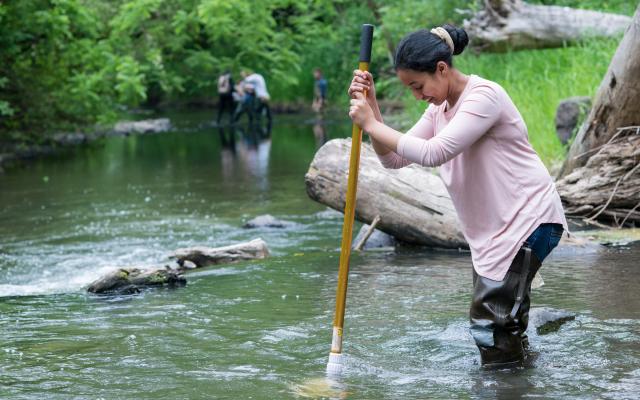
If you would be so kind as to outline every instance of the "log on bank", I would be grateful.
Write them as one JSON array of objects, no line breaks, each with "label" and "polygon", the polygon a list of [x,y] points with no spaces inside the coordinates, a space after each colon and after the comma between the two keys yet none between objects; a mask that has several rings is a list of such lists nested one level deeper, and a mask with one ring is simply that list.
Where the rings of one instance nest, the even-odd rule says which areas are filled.
[{"label": "log on bank", "polygon": [[[355,218],[362,222],[370,224],[377,214],[380,218],[377,228],[403,242],[434,247],[459,249],[468,247],[460,228],[460,224],[450,197],[442,181],[436,174],[435,170],[413,165],[397,170],[383,168],[370,144],[363,144],[361,152]],[[328,142],[319,149],[314,158],[305,177],[306,189],[310,198],[339,211],[343,211],[345,205],[349,159],[351,144],[351,139],[336,139]]]}]

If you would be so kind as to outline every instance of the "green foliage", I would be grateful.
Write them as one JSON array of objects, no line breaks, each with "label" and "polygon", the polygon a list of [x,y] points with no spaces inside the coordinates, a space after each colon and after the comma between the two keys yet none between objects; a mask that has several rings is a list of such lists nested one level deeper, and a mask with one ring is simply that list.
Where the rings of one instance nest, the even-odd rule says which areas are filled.
[{"label": "green foliage", "polygon": [[[224,70],[230,69],[237,74],[243,68],[263,73],[285,97],[299,84],[304,53],[301,48],[310,39],[310,32],[326,32],[331,30],[318,25],[317,18],[335,11],[334,5],[341,2],[290,0],[264,0],[259,3],[236,0],[54,0],[18,0],[0,5],[0,77],[6,78],[0,96],[0,130],[38,131],[89,123],[110,116],[120,106],[157,105],[164,102],[212,98],[215,94],[216,77]],[[325,46],[329,49],[339,38],[334,36]]]},{"label": "green foliage", "polygon": [[[0,93],[2,114],[10,113],[12,117],[0,120],[0,129],[27,130],[46,129],[61,121],[69,123],[84,119],[81,113],[101,113],[108,110],[108,102],[101,102],[94,91],[86,90],[87,83],[77,78],[83,74],[89,78],[97,72],[94,68],[102,63],[98,60],[86,65],[87,54],[96,54],[93,50],[99,34],[99,22],[97,16],[76,0],[59,0],[53,1],[34,0],[30,1],[15,1],[2,5],[0,13],[2,20],[0,27],[0,76],[6,78]],[[78,87],[80,81],[85,87]]]},{"label": "green foliage", "polygon": [[[396,99],[406,95],[394,74],[391,57],[394,45],[409,31],[447,23],[461,24],[465,11],[477,8],[479,2],[472,0],[380,0],[356,2],[344,0],[76,0],[11,0],[0,3],[0,134],[6,138],[18,132],[31,133],[30,139],[39,140],[44,132],[113,120],[120,109],[128,107],[167,105],[214,99],[216,95],[216,78],[222,71],[231,70],[237,80],[240,70],[247,69],[262,73],[267,80],[274,102],[310,101],[313,91],[312,69],[321,68],[329,82],[329,97],[335,107],[347,105],[346,90],[357,62],[361,23],[375,23],[372,70],[380,97]],[[559,96],[593,93],[609,61],[616,41],[594,41],[574,48],[480,56],[466,55],[458,63],[465,70],[502,83],[513,96],[533,132],[551,132],[552,111]],[[630,1],[555,0],[554,4],[632,14],[637,5]],[[562,153],[560,147],[550,139],[533,139],[552,160]],[[531,2],[549,4],[550,0],[532,0]]]},{"label": "green foliage", "polygon": [[[11,107],[7,101],[1,101],[0,99],[0,116],[2,116],[9,117],[13,115],[14,111]],[[7,82],[7,78],[3,77],[0,77],[0,89],[4,88]]]}]

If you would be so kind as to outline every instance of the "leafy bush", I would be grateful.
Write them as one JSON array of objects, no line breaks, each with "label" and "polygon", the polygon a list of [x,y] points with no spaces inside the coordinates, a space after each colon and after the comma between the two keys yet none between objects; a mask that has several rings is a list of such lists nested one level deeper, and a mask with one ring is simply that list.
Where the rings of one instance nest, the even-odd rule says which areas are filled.
[{"label": "leafy bush", "polygon": [[[329,96],[333,106],[346,106],[346,90],[357,62],[360,28],[363,22],[375,24],[372,70],[380,98],[403,99],[406,94],[394,74],[391,57],[395,44],[408,32],[445,23],[461,24],[467,10],[478,8],[478,2],[470,0],[398,0],[357,2],[341,0],[213,0],[16,0],[0,3],[0,139],[17,136],[37,141],[47,132],[58,129],[70,129],[113,120],[119,110],[129,107],[171,105],[215,100],[217,75],[230,69],[237,79],[240,70],[249,69],[262,73],[267,80],[272,97],[278,102],[308,102],[313,94],[313,68],[321,68],[329,82]],[[496,80],[505,86],[523,112],[532,132],[547,136],[543,139],[533,139],[534,145],[542,149],[548,160],[558,158],[563,150],[550,137],[553,110],[559,97],[594,93],[617,41],[593,41],[574,48],[478,56],[466,54],[458,61],[462,70]],[[556,0],[556,4],[632,14],[636,6],[633,2],[618,0],[600,1]],[[420,106],[411,101],[408,114],[414,119]],[[537,3],[550,4],[549,0],[531,0]]]}]

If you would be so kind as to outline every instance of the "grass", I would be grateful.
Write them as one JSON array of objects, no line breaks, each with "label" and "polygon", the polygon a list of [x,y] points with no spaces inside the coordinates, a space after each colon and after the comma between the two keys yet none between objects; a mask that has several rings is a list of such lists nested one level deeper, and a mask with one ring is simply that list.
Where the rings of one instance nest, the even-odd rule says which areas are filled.
[{"label": "grass", "polygon": [[[477,75],[496,82],[503,86],[518,108],[528,127],[530,141],[544,162],[549,167],[563,160],[566,150],[557,137],[554,122],[556,109],[560,101],[566,98],[576,96],[594,96],[620,40],[616,38],[603,40],[589,40],[577,46],[553,49],[519,51],[500,54],[464,54],[454,59],[455,66],[464,73]],[[424,111],[424,103],[415,101],[410,93],[406,93],[407,114],[415,121]]]}]

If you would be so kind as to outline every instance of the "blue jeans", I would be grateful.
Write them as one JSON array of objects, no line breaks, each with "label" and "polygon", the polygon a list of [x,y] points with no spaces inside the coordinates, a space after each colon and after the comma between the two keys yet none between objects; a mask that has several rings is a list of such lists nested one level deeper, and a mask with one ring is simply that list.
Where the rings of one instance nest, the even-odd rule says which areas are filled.
[{"label": "blue jeans", "polygon": [[532,252],[537,256],[541,263],[558,244],[563,233],[563,228],[561,224],[549,223],[543,223],[526,239],[525,244],[527,247],[531,248]]}]

